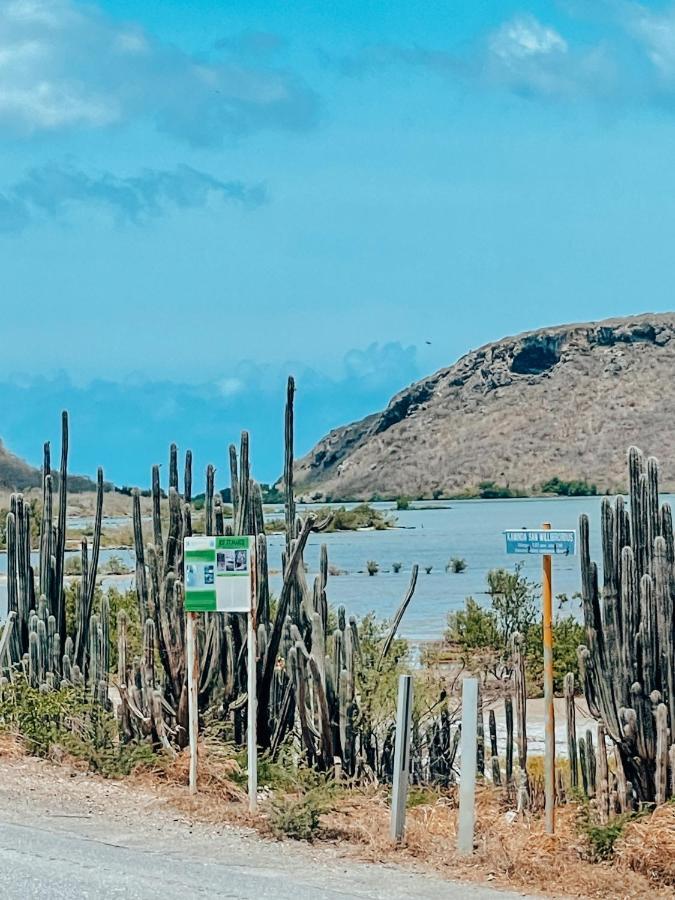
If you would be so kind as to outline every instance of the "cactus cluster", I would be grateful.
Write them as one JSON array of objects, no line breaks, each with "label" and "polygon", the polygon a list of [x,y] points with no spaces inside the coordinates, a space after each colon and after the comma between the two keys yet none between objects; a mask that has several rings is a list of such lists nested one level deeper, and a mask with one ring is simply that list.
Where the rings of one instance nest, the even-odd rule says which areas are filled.
[{"label": "cactus cluster", "polygon": [[[192,534],[194,512],[192,454],[187,450],[181,486],[177,446],[169,448],[168,494],[162,492],[159,466],[152,467],[152,518],[149,541],[144,534],[139,491],[131,492],[135,555],[135,588],[143,634],[141,653],[130,650],[130,624],[124,610],[117,614],[117,676],[111,685],[111,629],[109,604],[105,596],[96,612],[94,601],[100,551],[104,493],[103,472],[98,472],[93,541],[81,540],[81,574],[75,585],[75,612],[67,621],[64,583],[67,510],[68,417],[64,412],[60,473],[52,473],[49,446],[45,446],[39,548],[31,548],[31,508],[20,494],[13,495],[7,521],[9,615],[0,637],[0,665],[9,678],[23,670],[27,679],[43,691],[69,684],[80,686],[93,703],[116,709],[122,740],[147,740],[172,752],[188,743],[188,718],[183,577],[183,540]],[[262,496],[259,485],[251,478],[248,434],[243,432],[240,446],[228,448],[232,517],[228,520],[216,482],[216,468],[207,466],[203,529],[208,534],[244,534],[256,537],[256,612],[258,707],[257,733],[260,750],[274,753],[290,739],[307,764],[342,777],[391,781],[393,773],[394,722],[380,721],[371,709],[371,698],[361,689],[364,666],[381,671],[394,651],[397,630],[416,589],[418,570],[413,566],[410,583],[375,659],[363,660],[356,620],[342,607],[329,616],[328,591],[329,565],[326,545],[321,546],[319,572],[309,581],[303,556],[310,536],[328,527],[331,518],[318,522],[313,514],[298,517],[293,482],[294,382],[289,378],[285,416],[284,485],[286,534],[282,559],[283,581],[276,603],[271,602]],[[232,722],[235,742],[246,742],[247,628],[242,615],[215,613],[198,615],[199,709],[216,708]],[[418,783],[449,784],[455,780],[459,733],[445,690],[427,715],[415,717],[411,750],[412,779]],[[493,777],[500,778],[494,722],[491,718],[490,742]],[[507,753],[507,784],[512,778],[512,756]]]},{"label": "cactus cluster", "polygon": [[[67,412],[63,412],[60,468],[57,476],[51,469],[51,452],[49,443],[44,444],[42,506],[37,553],[37,573],[34,563],[34,549],[31,545],[31,507],[21,493],[12,494],[6,524],[8,617],[0,639],[0,666],[7,679],[22,671],[33,686],[47,691],[70,683],[86,687],[94,701],[108,707],[109,640],[109,612],[107,600],[103,598],[100,617],[92,613],[100,549],[104,484],[102,470],[98,469],[96,505],[92,547],[84,537],[81,543],[81,576],[75,588],[76,605],[74,622],[66,622],[65,567],[69,432]],[[58,514],[54,516],[54,484],[58,485]]]},{"label": "cactus cluster", "polygon": [[[667,503],[659,504],[658,463],[653,457],[645,461],[639,449],[630,448],[628,458],[630,492],[628,508],[621,496],[613,504],[604,498],[601,513],[602,547],[602,586],[596,563],[591,560],[589,541],[589,520],[585,514],[579,518],[582,594],[587,643],[579,649],[580,668],[583,675],[584,691],[591,714],[600,722],[599,734],[606,734],[615,746],[620,769],[617,790],[627,795],[627,803],[662,802],[675,793],[675,623],[675,550],[671,509]],[[602,791],[611,793],[611,787],[602,785]]]}]

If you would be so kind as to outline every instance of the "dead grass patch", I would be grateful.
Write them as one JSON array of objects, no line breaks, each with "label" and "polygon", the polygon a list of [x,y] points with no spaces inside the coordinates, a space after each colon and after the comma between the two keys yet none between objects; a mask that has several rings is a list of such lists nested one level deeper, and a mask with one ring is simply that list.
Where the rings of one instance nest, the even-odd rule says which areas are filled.
[{"label": "dead grass patch", "polygon": [[656,809],[649,817],[629,823],[621,837],[616,841],[615,850],[616,858],[621,865],[646,876],[652,884],[663,884],[675,889],[675,803],[671,802]]},{"label": "dead grass patch", "polygon": [[628,900],[673,897],[663,877],[646,878],[644,873],[631,866],[588,862],[585,842],[578,832],[576,823],[577,807],[572,804],[557,810],[556,835],[545,834],[542,817],[534,816],[514,820],[505,814],[501,795],[488,786],[478,790],[475,853],[470,859],[459,858],[455,851],[457,832],[457,809],[454,794],[444,797],[430,805],[420,805],[408,810],[405,842],[399,847],[394,847],[389,835],[389,807],[383,794],[352,796],[322,820],[324,838],[351,843],[351,850],[360,858],[375,862],[413,863],[446,876],[481,882],[490,882],[503,887],[558,897],[581,897],[596,900]]},{"label": "dead grass patch", "polygon": [[25,745],[21,738],[17,735],[7,732],[0,732],[0,757],[7,759],[17,759],[25,756],[27,752]]},{"label": "dead grass patch", "polygon": [[[614,858],[609,862],[590,862],[588,845],[578,828],[579,807],[574,802],[557,810],[555,836],[545,834],[541,815],[513,818],[503,793],[487,786],[478,788],[475,853],[470,859],[458,857],[455,851],[457,832],[457,797],[453,790],[408,808],[405,842],[397,848],[389,837],[389,792],[383,788],[335,790],[330,811],[321,815],[314,838],[337,846],[342,853],[365,861],[395,863],[437,873],[448,878],[484,883],[543,896],[585,898],[589,900],[657,900],[675,897],[675,804],[663,805],[650,816],[630,822],[616,844]],[[274,795],[261,797],[259,815],[249,815],[245,790],[241,786],[244,773],[222,744],[208,740],[200,744],[199,792],[195,797],[188,792],[189,753],[185,750],[173,759],[159,755],[155,764],[142,763],[125,782],[150,791],[194,821],[250,827],[266,837],[278,836],[269,818]],[[27,755],[19,738],[0,733],[0,755],[13,760]],[[302,796],[302,792],[276,791],[278,797]]]}]

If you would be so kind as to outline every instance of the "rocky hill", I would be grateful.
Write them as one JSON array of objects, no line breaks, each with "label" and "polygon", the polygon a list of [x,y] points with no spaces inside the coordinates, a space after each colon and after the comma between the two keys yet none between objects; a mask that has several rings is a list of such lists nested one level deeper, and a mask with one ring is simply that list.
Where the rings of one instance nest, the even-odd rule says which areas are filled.
[{"label": "rocky hill", "polygon": [[295,466],[298,489],[306,498],[360,499],[401,496],[422,497],[443,496],[474,490],[481,481],[493,481],[529,492],[549,478],[586,480],[595,483],[600,491],[625,489],[625,454],[632,443],[660,459],[664,487],[675,488],[675,313],[645,315],[542,329],[497,341],[465,355],[456,363],[398,393],[383,411],[330,432]]},{"label": "rocky hill", "polygon": [[[40,487],[42,483],[42,474],[40,469],[31,465],[8,450],[0,439],[0,489],[15,491],[27,491],[31,488]],[[95,490],[96,485],[88,476],[68,475],[68,486],[71,493],[89,492]],[[58,488],[58,471],[53,471],[54,487]]]},{"label": "rocky hill", "polygon": [[23,491],[31,487],[38,487],[42,482],[40,470],[31,466],[23,460],[9,451],[0,440],[0,488],[4,488]]}]

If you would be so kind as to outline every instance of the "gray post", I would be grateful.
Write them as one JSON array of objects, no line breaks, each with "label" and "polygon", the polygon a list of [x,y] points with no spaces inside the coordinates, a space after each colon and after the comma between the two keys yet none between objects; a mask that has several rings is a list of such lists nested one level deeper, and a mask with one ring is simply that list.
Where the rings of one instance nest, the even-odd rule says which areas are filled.
[{"label": "gray post", "polygon": [[248,758],[248,789],[249,811],[253,813],[257,811],[257,624],[256,619],[257,589],[256,568],[255,539],[249,541],[250,553],[250,563],[252,576],[251,595],[251,606],[247,616],[248,672],[247,738]]},{"label": "gray post", "polygon": [[188,692],[189,738],[190,757],[189,774],[189,790],[192,795],[197,792],[198,751],[197,745],[198,737],[198,697],[199,675],[199,661],[197,653],[197,614],[193,612],[187,612],[187,670]]},{"label": "gray post", "polygon": [[475,794],[477,759],[478,680],[474,678],[464,678],[462,688],[461,764],[459,798],[459,821],[457,845],[459,855],[472,855],[474,847],[475,805]]},{"label": "gray post", "polygon": [[411,675],[400,675],[399,682],[395,741],[391,825],[390,831],[392,839],[398,843],[402,840],[405,829],[406,804],[409,776],[409,761],[412,703],[413,690],[412,679]]}]

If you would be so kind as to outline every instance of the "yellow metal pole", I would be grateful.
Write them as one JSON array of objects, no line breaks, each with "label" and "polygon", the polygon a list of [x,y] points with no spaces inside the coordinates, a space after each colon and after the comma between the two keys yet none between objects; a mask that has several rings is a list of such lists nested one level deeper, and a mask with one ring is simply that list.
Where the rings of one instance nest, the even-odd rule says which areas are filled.
[{"label": "yellow metal pole", "polygon": [[[555,725],[553,695],[553,616],[552,593],[552,556],[546,553],[543,557],[543,633],[544,679],[545,731],[545,825],[547,833],[553,834],[555,829],[554,807],[555,799]],[[543,529],[550,530],[550,523],[543,523]]]}]

